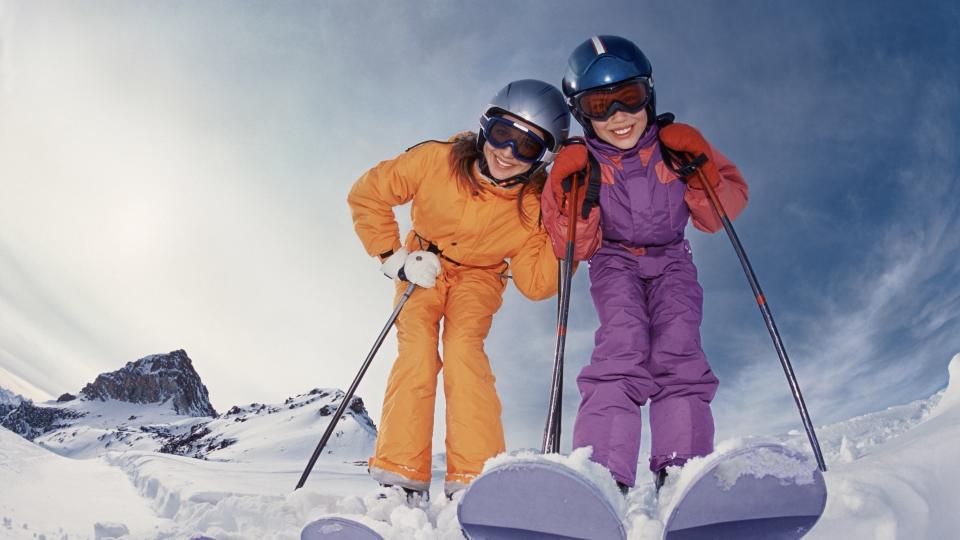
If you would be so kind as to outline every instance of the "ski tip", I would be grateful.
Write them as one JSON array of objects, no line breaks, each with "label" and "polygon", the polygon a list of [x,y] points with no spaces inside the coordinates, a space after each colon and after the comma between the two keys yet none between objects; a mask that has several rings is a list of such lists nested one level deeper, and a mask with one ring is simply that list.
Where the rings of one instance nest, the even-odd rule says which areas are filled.
[{"label": "ski tip", "polygon": [[617,513],[600,489],[588,479],[572,469],[558,463],[536,460],[525,462],[511,462],[492,468],[469,485],[458,506],[458,516],[463,533],[471,540],[509,540],[522,538],[532,540],[557,539],[622,540],[626,538],[625,529]]},{"label": "ski tip", "polygon": [[300,535],[301,540],[385,540],[382,536],[364,524],[344,517],[332,516],[315,520],[303,528]]},{"label": "ski tip", "polygon": [[808,456],[784,446],[775,444],[761,444],[737,449],[713,458],[708,466],[701,470],[681,488],[664,526],[663,539],[668,540],[696,540],[710,538],[762,539],[773,538],[787,540],[800,538],[809,532],[820,518],[826,506],[827,494],[824,478],[816,463]]}]

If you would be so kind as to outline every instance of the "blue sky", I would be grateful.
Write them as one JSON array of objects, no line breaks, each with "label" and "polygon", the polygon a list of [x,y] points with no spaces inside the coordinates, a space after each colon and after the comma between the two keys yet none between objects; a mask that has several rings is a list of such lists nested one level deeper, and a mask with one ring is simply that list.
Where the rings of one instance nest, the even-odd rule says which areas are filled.
[{"label": "blue sky", "polygon": [[[40,395],[76,391],[98,374],[148,354],[186,348],[220,409],[252,401],[278,401],[316,386],[347,387],[389,311],[390,287],[355,239],[344,197],[362,171],[422,140],[471,129],[490,96],[510,79],[539,78],[559,84],[568,52],[593,33],[618,34],[635,40],[653,63],[659,107],[696,126],[740,167],[751,187],[750,207],[735,224],[770,303],[817,426],[929,395],[946,384],[946,364],[960,349],[960,192],[958,177],[960,8],[943,2],[718,2],[372,3],[9,2],[0,2],[0,379]],[[719,436],[801,429],[786,382],[742,271],[726,238],[689,230],[705,294],[704,346],[722,383],[715,406]],[[487,344],[504,405],[508,447],[539,445],[553,350],[553,301],[532,304],[510,289]],[[588,357],[596,324],[585,272],[576,275],[567,357],[565,446],[578,397],[573,380]],[[389,339],[360,390],[376,418],[395,344]]]}]

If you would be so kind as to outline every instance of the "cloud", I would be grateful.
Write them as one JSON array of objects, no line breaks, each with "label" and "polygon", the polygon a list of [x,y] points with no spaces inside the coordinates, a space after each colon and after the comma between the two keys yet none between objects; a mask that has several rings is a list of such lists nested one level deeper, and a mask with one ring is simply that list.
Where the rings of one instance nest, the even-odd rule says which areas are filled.
[{"label": "cloud", "polygon": [[[28,399],[36,401],[47,401],[55,397],[20,377],[0,367],[0,388],[8,390]],[[7,360],[7,354],[5,350],[0,350],[0,358],[4,358],[4,364]]]},{"label": "cloud", "polygon": [[[901,150],[899,165],[884,178],[871,177],[868,182],[885,185],[897,202],[893,216],[866,215],[879,239],[834,272],[834,280],[819,286],[809,286],[802,293],[818,299],[810,304],[816,307],[788,317],[790,331],[786,341],[815,423],[822,424],[927,395],[946,381],[945,364],[960,346],[956,337],[960,328],[960,296],[953,285],[960,274],[960,214],[956,173],[959,158],[955,149],[938,141],[955,139],[957,127],[952,119],[958,105],[957,90],[945,91],[946,80],[932,80],[919,99],[925,120],[904,135],[909,144]],[[749,372],[740,369],[737,380],[728,382],[730,399],[722,408],[736,426],[745,418],[767,430],[781,430],[796,417],[782,373],[753,361]],[[741,338],[729,348],[744,351],[743,357],[775,362],[770,346],[754,336]]]},{"label": "cloud", "polygon": [[[277,400],[315,384],[346,386],[356,368],[349,359],[368,346],[377,324],[362,324],[378,306],[388,313],[391,285],[380,277],[351,234],[343,189],[320,168],[281,172],[273,163],[295,154],[263,154],[257,122],[245,130],[213,121],[221,115],[191,77],[191,44],[203,37],[186,33],[180,43],[185,49],[149,50],[149,45],[164,37],[163,23],[126,38],[148,46],[141,65],[129,66],[124,46],[103,41],[93,30],[99,24],[137,21],[76,16],[51,25],[31,11],[19,19],[24,23],[16,89],[4,96],[0,153],[0,174],[4,192],[0,222],[5,247],[4,272],[21,277],[4,295],[6,343],[19,363],[32,366],[31,379],[43,382],[51,393],[73,390],[102,372],[144,355],[184,347],[193,357],[220,407],[242,400]],[[277,87],[266,82],[247,93],[247,106],[273,97]],[[199,51],[196,56],[206,56],[205,68],[234,68],[233,60],[216,59],[216,51]],[[265,385],[259,374],[272,364],[282,366]],[[65,365],[52,376],[38,374],[57,364]],[[82,329],[70,334],[58,320]],[[265,120],[276,112],[259,104]]]}]

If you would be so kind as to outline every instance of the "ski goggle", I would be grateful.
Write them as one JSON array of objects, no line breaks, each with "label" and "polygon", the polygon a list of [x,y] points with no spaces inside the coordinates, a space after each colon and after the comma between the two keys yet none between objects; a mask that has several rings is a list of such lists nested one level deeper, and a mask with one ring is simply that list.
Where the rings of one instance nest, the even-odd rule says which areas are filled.
[{"label": "ski goggle", "polygon": [[609,87],[587,90],[574,98],[574,106],[577,111],[589,120],[605,121],[619,110],[629,113],[639,112],[649,104],[652,94],[652,81],[646,77],[640,77]]},{"label": "ski goggle", "polygon": [[517,160],[528,163],[534,163],[543,160],[548,151],[548,146],[545,140],[525,126],[521,124],[499,116],[483,116],[480,121],[486,141],[496,148],[510,147],[513,155]]}]

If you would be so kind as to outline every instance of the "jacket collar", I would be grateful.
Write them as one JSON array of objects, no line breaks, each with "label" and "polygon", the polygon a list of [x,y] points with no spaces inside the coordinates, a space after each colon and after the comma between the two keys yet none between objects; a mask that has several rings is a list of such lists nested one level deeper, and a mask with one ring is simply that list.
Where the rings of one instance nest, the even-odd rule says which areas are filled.
[{"label": "jacket collar", "polygon": [[649,147],[657,141],[657,136],[659,131],[659,127],[654,122],[642,135],[634,147],[625,150],[614,146],[606,142],[591,134],[586,137],[587,147],[596,155],[601,156],[609,161],[615,161],[619,162],[624,156],[636,154],[640,150]]}]

